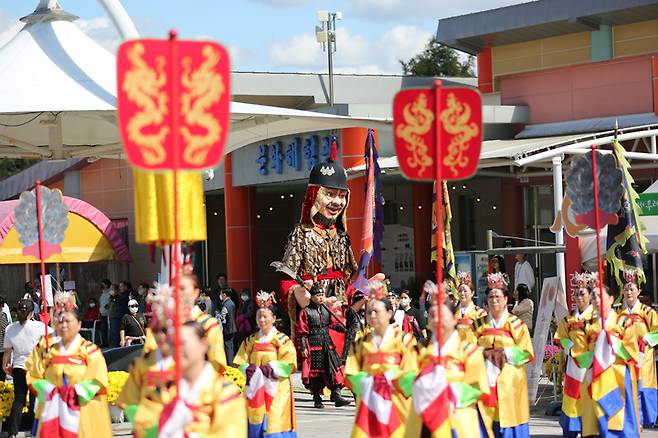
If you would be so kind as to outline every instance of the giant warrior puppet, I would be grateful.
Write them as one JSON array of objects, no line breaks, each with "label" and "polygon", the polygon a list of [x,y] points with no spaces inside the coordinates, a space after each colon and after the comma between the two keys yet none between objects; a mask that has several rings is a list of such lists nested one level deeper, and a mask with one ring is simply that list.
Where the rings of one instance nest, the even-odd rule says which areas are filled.
[{"label": "giant warrior puppet", "polygon": [[[350,193],[347,184],[347,172],[336,160],[336,142],[333,141],[329,160],[315,165],[311,171],[302,209],[301,218],[290,233],[282,261],[271,263],[282,275],[280,283],[280,298],[283,305],[287,307],[291,322],[291,331],[294,335],[296,320],[299,310],[308,306],[310,302],[310,289],[312,284],[318,283],[325,293],[329,307],[341,314],[341,305],[346,304],[352,293],[351,281],[358,268],[346,227],[346,210],[349,203]],[[374,278],[383,280],[383,274],[377,274]]]},{"label": "giant warrior puppet", "polygon": [[333,301],[332,305],[338,308],[341,302],[345,304],[351,277],[357,271],[357,264],[346,229],[345,211],[349,202],[349,190],[347,186],[347,174],[344,168],[336,162],[335,142],[334,140],[329,160],[315,165],[311,171],[302,209],[301,218],[290,233],[282,261],[271,263],[282,275],[280,283],[280,298],[283,305],[287,305],[293,334],[299,310],[308,306],[310,302],[310,286],[316,282],[325,291],[325,295]]}]

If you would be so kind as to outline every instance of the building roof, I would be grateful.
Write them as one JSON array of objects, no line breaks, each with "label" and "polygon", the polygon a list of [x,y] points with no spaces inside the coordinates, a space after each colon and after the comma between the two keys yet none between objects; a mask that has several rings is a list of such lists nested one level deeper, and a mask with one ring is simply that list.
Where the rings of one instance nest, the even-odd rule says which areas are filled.
[{"label": "building roof", "polygon": [[658,18],[658,0],[538,0],[516,5],[453,17],[438,20],[437,39],[441,43],[471,54],[477,54],[484,48],[523,42],[544,38],[586,31],[598,30],[600,25],[616,25],[634,23]]}]

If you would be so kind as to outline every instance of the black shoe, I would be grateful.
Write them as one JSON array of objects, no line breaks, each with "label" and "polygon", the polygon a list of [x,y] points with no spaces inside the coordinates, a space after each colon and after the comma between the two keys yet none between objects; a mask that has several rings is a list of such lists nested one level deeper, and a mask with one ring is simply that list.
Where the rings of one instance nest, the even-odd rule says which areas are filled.
[{"label": "black shoe", "polygon": [[314,395],[313,399],[314,401],[314,408],[319,409],[323,409],[324,407],[321,396],[319,395]]},{"label": "black shoe", "polygon": [[331,400],[334,402],[336,407],[338,407],[347,406],[351,404],[351,401],[342,397],[338,391],[333,391],[332,394]]}]

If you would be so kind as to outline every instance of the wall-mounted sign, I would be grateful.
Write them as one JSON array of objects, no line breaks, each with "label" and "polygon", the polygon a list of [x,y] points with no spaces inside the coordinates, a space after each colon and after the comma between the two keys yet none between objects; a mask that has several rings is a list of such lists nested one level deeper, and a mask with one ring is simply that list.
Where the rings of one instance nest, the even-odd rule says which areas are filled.
[{"label": "wall-mounted sign", "polygon": [[[316,163],[328,160],[331,148],[331,143],[335,136],[324,136],[312,135],[306,138],[300,137],[294,137],[286,144],[282,141],[275,141],[258,145],[257,156],[255,160],[258,165],[258,173],[263,176],[275,173],[280,175],[284,173],[284,165],[296,171],[311,170]],[[305,162],[305,169],[302,168]]]},{"label": "wall-mounted sign", "polygon": [[640,193],[639,196],[638,203],[642,211],[641,216],[658,216],[658,193]]}]

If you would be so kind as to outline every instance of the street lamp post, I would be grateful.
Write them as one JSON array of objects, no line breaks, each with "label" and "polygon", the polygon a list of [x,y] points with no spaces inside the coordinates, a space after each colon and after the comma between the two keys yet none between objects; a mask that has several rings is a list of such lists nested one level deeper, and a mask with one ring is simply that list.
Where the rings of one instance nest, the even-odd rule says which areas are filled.
[{"label": "street lamp post", "polygon": [[336,20],[342,20],[342,12],[318,11],[318,21],[320,22],[320,26],[316,26],[316,41],[322,44],[323,51],[327,51],[328,57],[329,96],[329,104],[332,108],[334,105],[333,68],[333,62],[332,55],[336,50]]}]

